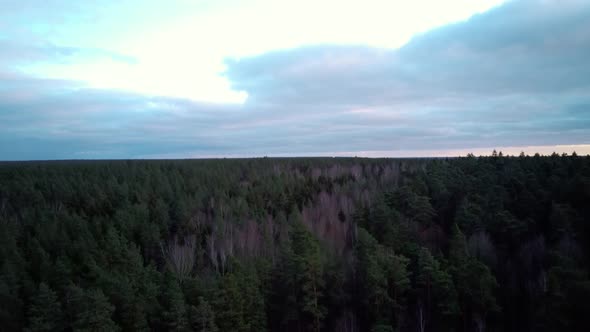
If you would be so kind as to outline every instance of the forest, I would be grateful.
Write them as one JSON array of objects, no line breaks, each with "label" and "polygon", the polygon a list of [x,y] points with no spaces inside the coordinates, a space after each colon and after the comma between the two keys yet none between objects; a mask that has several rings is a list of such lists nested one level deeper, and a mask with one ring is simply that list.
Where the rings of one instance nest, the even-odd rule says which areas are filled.
[{"label": "forest", "polygon": [[482,157],[393,159],[343,158],[269,158],[181,160],[48,161],[0,163],[0,331],[206,331],[210,332],[307,331],[380,332],[423,331],[588,331],[590,318],[590,157],[577,155],[507,156],[496,153]]}]

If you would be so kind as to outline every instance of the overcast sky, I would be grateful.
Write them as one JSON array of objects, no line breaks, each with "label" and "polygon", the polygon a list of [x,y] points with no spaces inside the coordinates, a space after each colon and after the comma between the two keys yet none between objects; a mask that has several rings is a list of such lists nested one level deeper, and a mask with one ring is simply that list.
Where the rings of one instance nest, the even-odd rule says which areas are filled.
[{"label": "overcast sky", "polygon": [[40,159],[165,158],[319,155],[336,156],[439,156],[489,153],[494,148],[511,153],[590,152],[590,2],[585,0],[529,0],[504,2],[499,0],[395,1],[368,0],[358,1],[197,0],[167,1],[125,0],[112,1],[0,0],[0,160]]}]

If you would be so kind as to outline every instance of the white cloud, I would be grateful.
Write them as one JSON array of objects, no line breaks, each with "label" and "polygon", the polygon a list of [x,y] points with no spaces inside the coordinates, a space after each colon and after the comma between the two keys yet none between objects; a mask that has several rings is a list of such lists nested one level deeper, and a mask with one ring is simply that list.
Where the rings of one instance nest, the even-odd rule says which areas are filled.
[{"label": "white cloud", "polygon": [[[75,6],[68,2],[52,1],[34,10],[29,7],[12,5],[5,16],[16,25],[54,44],[80,48],[101,48],[133,57],[138,61],[133,64],[105,59],[84,59],[69,63],[42,62],[26,68],[26,72],[39,76],[83,81],[95,87],[121,89],[150,94],[189,98],[193,100],[242,103],[246,97],[245,92],[233,91],[227,79],[221,74],[225,70],[224,59],[230,57],[236,58],[264,53],[269,51],[323,43],[394,48],[401,46],[414,34],[442,24],[467,18],[475,13],[484,11],[498,4],[501,0],[401,1],[369,0],[365,1],[333,0],[317,1],[305,0],[293,1],[261,0],[239,1],[187,1],[167,2],[127,0],[106,5],[86,3]],[[25,28],[32,20],[32,28]]]}]

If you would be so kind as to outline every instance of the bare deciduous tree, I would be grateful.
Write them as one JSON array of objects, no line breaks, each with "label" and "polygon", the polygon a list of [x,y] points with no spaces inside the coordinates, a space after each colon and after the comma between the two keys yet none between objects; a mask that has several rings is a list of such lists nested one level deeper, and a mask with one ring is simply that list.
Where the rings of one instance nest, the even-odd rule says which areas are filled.
[{"label": "bare deciduous tree", "polygon": [[169,267],[176,275],[181,282],[188,277],[189,277],[192,272],[195,262],[195,253],[196,245],[195,236],[190,236],[180,240],[176,236],[165,245],[161,245],[162,254],[165,257]]},{"label": "bare deciduous tree", "polygon": [[496,250],[490,237],[487,232],[477,232],[470,237],[468,241],[468,251],[471,256],[478,258],[490,266],[495,266],[497,262]]}]

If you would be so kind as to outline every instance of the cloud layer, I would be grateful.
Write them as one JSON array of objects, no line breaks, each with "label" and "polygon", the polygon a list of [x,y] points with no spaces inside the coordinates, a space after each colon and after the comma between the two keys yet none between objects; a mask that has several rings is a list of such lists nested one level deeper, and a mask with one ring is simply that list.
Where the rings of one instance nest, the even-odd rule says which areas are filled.
[{"label": "cloud layer", "polygon": [[590,139],[590,6],[585,1],[522,1],[510,2],[467,20],[430,31],[415,37],[400,49],[382,49],[365,46],[319,45],[276,51],[246,58],[227,59],[225,74],[236,91],[246,91],[249,97],[243,105],[208,104],[175,98],[156,97],[118,91],[93,89],[80,82],[33,77],[17,70],[19,64],[50,58],[54,61],[66,61],[76,54],[132,62],[129,58],[105,51],[54,47],[49,44],[24,45],[0,39],[7,51],[0,54],[0,159],[110,158],[347,154],[372,155],[366,151],[404,151],[418,155],[423,151],[445,151],[501,147],[588,144]]}]

